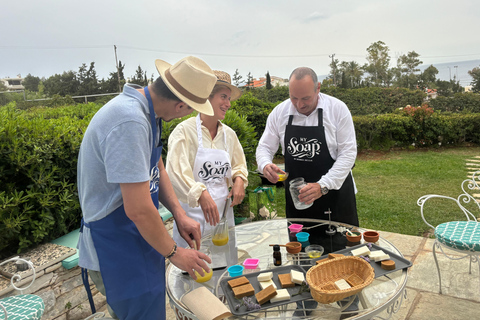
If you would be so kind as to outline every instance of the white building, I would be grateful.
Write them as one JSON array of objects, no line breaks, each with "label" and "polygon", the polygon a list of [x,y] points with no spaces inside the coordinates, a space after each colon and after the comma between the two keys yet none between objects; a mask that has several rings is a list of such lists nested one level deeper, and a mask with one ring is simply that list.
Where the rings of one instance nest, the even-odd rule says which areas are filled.
[{"label": "white building", "polygon": [[24,77],[23,79],[19,73],[16,78],[12,78],[8,77],[1,79],[0,80],[5,86],[7,88],[7,92],[8,91],[24,90],[25,89],[22,83],[24,79]]}]

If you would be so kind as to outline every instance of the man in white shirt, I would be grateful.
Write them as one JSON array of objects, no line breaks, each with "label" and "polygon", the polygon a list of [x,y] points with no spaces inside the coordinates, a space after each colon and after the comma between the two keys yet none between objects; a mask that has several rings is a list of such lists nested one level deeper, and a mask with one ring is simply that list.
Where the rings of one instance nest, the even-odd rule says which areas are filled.
[{"label": "man in white shirt", "polygon": [[[289,173],[286,183],[286,218],[301,218],[328,219],[326,212],[330,212],[332,220],[358,226],[358,220],[355,195],[356,191],[351,172],[355,162],[357,151],[355,132],[352,117],[345,103],[333,97],[320,93],[320,84],[314,70],[302,66],[292,72],[289,82],[289,99],[276,106],[267,119],[267,124],[256,151],[257,168],[272,184],[278,181],[278,173],[284,173],[277,165],[271,163],[280,143],[285,160],[285,171]],[[329,236],[330,226],[311,228],[309,242],[324,245],[326,252],[336,251],[345,247],[346,238],[334,231]],[[290,181],[302,176],[308,184],[300,190],[299,200],[304,203],[313,205],[307,209],[299,210],[295,208],[289,189]]]}]

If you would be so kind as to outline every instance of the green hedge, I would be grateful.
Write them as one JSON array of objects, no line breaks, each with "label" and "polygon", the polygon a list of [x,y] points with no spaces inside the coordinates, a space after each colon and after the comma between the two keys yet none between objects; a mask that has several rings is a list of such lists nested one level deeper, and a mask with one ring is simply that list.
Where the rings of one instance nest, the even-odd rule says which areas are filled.
[{"label": "green hedge", "polygon": [[420,147],[437,147],[451,145],[455,146],[466,142],[480,144],[480,113],[470,114],[447,114],[435,113],[428,118],[421,120],[399,114],[389,114],[374,116],[354,116],[353,119],[355,126],[357,142],[359,150],[366,149],[387,150],[393,147],[407,147],[411,148]]},{"label": "green hedge", "polygon": [[20,252],[34,245],[57,238],[78,227],[81,215],[77,196],[76,179],[76,170],[77,156],[83,132],[89,121],[89,117],[79,118],[74,116],[78,111],[85,109],[95,109],[99,107],[90,105],[60,108],[56,109],[40,108],[23,111],[18,110],[13,102],[0,109],[0,256],[4,257],[15,252]]}]

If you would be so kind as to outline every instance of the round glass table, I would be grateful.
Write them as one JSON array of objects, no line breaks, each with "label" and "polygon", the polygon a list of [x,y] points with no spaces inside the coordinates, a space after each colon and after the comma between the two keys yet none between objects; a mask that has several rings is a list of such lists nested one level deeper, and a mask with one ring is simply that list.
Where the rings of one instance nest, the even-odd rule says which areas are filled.
[{"label": "round glass table", "polygon": [[[246,258],[256,258],[260,260],[257,269],[245,269],[244,274],[274,269],[272,244],[284,244],[295,239],[289,233],[288,226],[293,223],[305,225],[302,231],[309,232],[311,236],[308,242],[322,245],[325,249],[324,255],[330,252],[336,252],[357,244],[348,243],[345,236],[345,230],[351,230],[352,226],[341,223],[312,219],[274,219],[237,225],[229,230],[229,241],[227,245],[221,246],[214,246],[210,235],[202,238],[202,247],[209,247],[212,255],[213,275],[209,281],[202,283],[197,283],[187,274],[172,264],[166,269],[166,289],[170,304],[174,311],[177,319],[197,319],[182,301],[182,297],[189,292],[201,286],[205,286],[209,290],[228,306],[227,300],[222,291],[220,284],[221,280],[229,277],[227,267],[237,264],[242,264]],[[315,303],[313,299],[304,300],[300,303],[292,303],[242,315],[234,315],[228,319],[288,319],[294,317],[298,319],[338,319],[340,315],[348,316],[352,319],[387,319],[397,312],[406,296],[407,268],[403,268],[375,278],[373,282],[356,295],[346,299],[340,303],[323,304]],[[305,270],[314,265],[311,258],[303,252],[296,254],[287,253],[284,246],[281,250],[282,258],[282,266],[295,265],[303,266]],[[382,238],[380,232],[380,239],[374,245],[395,254],[399,257],[403,257],[400,251],[390,242]],[[355,305],[359,306],[356,311],[350,311]],[[366,231],[361,228],[356,229],[361,232]]]}]

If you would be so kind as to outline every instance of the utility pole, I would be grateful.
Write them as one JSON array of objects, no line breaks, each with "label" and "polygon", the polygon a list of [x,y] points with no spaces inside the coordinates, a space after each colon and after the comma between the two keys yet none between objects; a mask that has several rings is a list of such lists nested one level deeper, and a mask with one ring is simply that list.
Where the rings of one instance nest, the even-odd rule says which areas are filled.
[{"label": "utility pole", "polygon": [[335,87],[336,85],[336,67],[334,63],[334,59],[335,53],[330,56],[328,56],[332,59],[333,75],[333,83]]},{"label": "utility pole", "polygon": [[454,66],[455,70],[455,80],[458,81],[458,66]]},{"label": "utility pole", "polygon": [[119,73],[119,69],[118,62],[117,58],[116,45],[114,45],[115,58],[116,62],[117,73],[118,83],[118,91],[120,94],[121,90],[121,85]]}]

